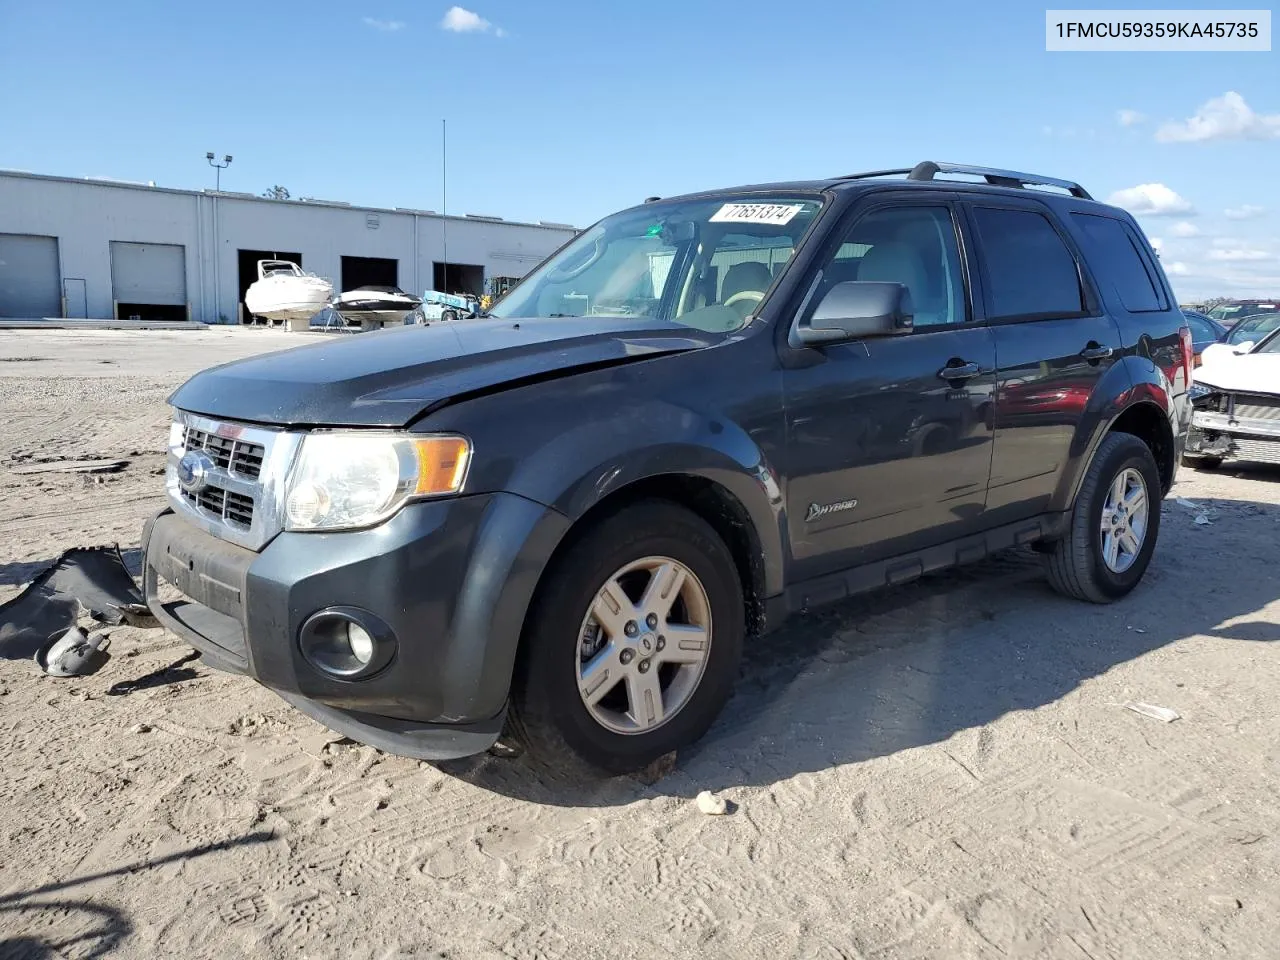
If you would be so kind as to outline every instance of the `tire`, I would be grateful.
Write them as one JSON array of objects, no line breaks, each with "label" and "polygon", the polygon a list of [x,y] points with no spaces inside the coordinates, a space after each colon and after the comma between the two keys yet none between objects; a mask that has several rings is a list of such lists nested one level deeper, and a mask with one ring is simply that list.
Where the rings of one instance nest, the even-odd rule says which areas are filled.
[{"label": "tire", "polygon": [[[1116,432],[1104,438],[1090,465],[1072,510],[1067,536],[1047,546],[1045,561],[1049,582],[1058,592],[1073,598],[1100,604],[1112,602],[1128,594],[1141,580],[1148,566],[1158,538],[1162,495],[1159,473],[1152,453],[1144,442],[1131,434]],[[1128,472],[1130,480],[1137,474],[1145,487],[1147,510],[1139,547],[1123,570],[1116,570],[1104,560],[1103,509],[1120,477]]]},{"label": "tire", "polygon": [[451,310],[444,310],[441,315],[441,321],[453,321],[457,319],[457,315],[455,311]]},{"label": "tire", "polygon": [[[548,570],[527,619],[512,690],[511,731],[534,761],[567,773],[588,776],[623,774],[640,770],[659,758],[704,736],[731,694],[741,655],[746,620],[743,590],[732,555],[713,529],[697,515],[673,503],[652,500],[629,506],[585,531]],[[598,592],[631,564],[668,560],[668,571],[682,566],[687,576],[669,612],[670,626],[660,619],[652,632],[643,621],[644,613],[621,610],[608,641],[593,654],[589,648],[610,633],[602,626],[592,627]],[[673,663],[665,658],[692,656],[685,648],[663,632],[701,619],[709,637],[699,665]],[[655,689],[668,715],[658,723],[631,705],[633,682],[650,698]],[[620,576],[616,585],[632,603],[651,582],[645,569]],[[590,683],[586,664],[598,668],[607,661],[612,672],[586,695],[579,691]],[[625,639],[622,616],[639,624],[638,636]],[[636,726],[629,733],[608,727],[600,716],[615,724]],[[599,694],[599,704],[589,709],[585,697]],[[647,677],[640,677],[642,660],[648,663]]]}]

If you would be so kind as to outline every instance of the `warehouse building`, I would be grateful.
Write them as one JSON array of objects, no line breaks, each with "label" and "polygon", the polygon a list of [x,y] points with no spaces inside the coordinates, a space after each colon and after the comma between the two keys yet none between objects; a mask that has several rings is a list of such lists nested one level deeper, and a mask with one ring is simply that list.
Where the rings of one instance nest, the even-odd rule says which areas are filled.
[{"label": "warehouse building", "polygon": [[317,275],[329,278],[339,292],[370,284],[394,285],[417,295],[428,289],[482,295],[493,285],[520,278],[574,235],[574,228],[566,224],[509,222],[493,216],[443,216],[431,211],[400,208],[382,209],[314,199],[274,200],[241,193],[169,189],[150,184],[0,171],[0,318],[31,318],[178,320],[234,324],[248,319],[242,302],[260,259],[288,260]]}]

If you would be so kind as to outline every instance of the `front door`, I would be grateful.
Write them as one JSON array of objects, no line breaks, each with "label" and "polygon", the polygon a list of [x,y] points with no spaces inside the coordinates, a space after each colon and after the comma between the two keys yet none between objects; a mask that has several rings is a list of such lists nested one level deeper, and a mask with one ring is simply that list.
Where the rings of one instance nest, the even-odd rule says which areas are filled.
[{"label": "front door", "polygon": [[948,197],[916,203],[880,194],[860,209],[821,254],[819,287],[806,308],[809,312],[835,283],[856,280],[900,282],[908,288],[914,313],[913,332],[819,348],[789,364],[784,376],[789,481],[787,500],[789,532],[797,581],[929,546],[977,530],[983,513],[991,452],[991,430],[983,414],[994,386],[995,352],[992,331],[970,322],[967,289],[953,206]]},{"label": "front door", "polygon": [[1081,454],[1073,445],[1088,402],[1100,378],[1123,355],[1119,329],[1087,284],[1072,242],[1037,202],[1003,198],[968,206],[982,275],[984,314],[994,334],[999,378],[990,418],[995,431],[987,506],[991,523],[1012,522],[1047,510],[1063,477],[1068,458]]}]

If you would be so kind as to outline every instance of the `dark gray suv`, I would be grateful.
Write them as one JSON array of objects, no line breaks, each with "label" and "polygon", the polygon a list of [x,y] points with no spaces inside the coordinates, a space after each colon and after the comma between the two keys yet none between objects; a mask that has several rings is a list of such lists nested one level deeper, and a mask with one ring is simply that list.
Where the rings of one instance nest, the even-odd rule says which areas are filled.
[{"label": "dark gray suv", "polygon": [[1188,424],[1191,336],[1152,248],[1128,213],[1096,202],[1077,184],[1002,170],[926,162],[907,169],[660,198],[603,219],[544,262],[480,319],[367,334],[236,362],[200,373],[174,392],[167,508],[147,525],[145,575],[151,609],[215,666],[249,675],[328,727],[391,752],[435,760],[485,751],[506,727],[543,761],[609,772],[632,770],[703,735],[732,693],[744,638],[774,628],[790,614],[1022,544],[1042,552],[1051,584],[1081,601],[1112,602],[1134,589],[1148,566]]}]

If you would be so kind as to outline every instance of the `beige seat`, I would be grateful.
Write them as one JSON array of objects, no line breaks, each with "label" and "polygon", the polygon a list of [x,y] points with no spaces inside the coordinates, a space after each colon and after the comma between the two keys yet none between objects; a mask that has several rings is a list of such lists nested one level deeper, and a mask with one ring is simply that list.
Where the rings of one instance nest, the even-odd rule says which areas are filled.
[{"label": "beige seat", "polygon": [[937,322],[938,318],[927,309],[931,299],[928,294],[928,277],[920,257],[912,245],[899,241],[891,240],[875,244],[861,260],[857,276],[860,281],[896,282],[905,285],[911,297],[911,304],[916,313],[916,323]]},{"label": "beige seat", "polygon": [[752,261],[732,265],[726,273],[720,296],[720,303],[739,313],[744,319],[755,310],[772,283],[773,278],[767,264]]}]

